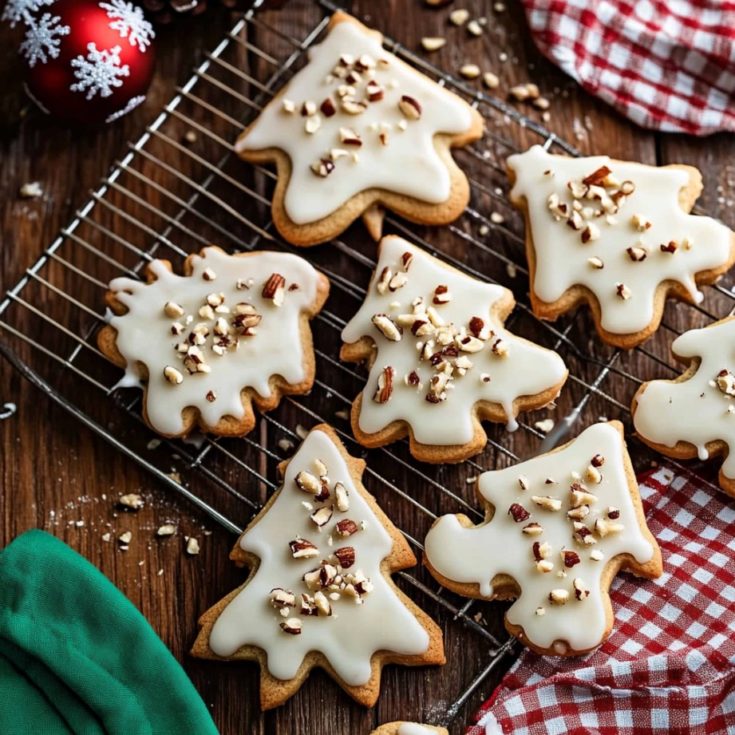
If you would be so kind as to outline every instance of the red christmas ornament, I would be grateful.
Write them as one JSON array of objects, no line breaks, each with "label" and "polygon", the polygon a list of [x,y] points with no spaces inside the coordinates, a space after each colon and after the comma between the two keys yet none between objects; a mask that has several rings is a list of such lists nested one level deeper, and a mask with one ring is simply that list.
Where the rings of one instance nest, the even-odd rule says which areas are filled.
[{"label": "red christmas ornament", "polygon": [[144,17],[142,10],[126,0],[112,0],[96,2],[91,0],[9,0],[2,17],[13,23],[24,22],[27,33],[19,49],[28,66],[27,90],[32,99],[47,113],[67,121],[93,125],[113,121],[133,109],[144,100],[152,77],[154,64],[153,28]]}]

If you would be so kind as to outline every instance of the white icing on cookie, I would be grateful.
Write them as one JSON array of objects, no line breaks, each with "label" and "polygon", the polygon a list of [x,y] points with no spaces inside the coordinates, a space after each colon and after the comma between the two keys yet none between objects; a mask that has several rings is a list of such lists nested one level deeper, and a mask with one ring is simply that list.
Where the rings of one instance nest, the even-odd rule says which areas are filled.
[{"label": "white icing on cookie", "polygon": [[[184,429],[182,411],[191,405],[198,410],[208,426],[215,426],[225,415],[240,418],[245,414],[240,392],[249,386],[264,398],[271,395],[270,378],[280,376],[288,383],[297,384],[305,379],[304,356],[301,335],[301,314],[315,305],[319,275],[308,262],[294,255],[272,252],[260,252],[245,256],[231,256],[212,246],[193,258],[191,277],[171,273],[161,261],[154,261],[149,265],[157,280],[149,284],[125,277],[114,279],[109,285],[118,301],[128,309],[127,314],[110,318],[110,325],[117,330],[116,346],[128,363],[123,385],[140,384],[142,363],[148,372],[145,408],[148,421],[155,430],[165,435],[179,435]],[[286,282],[270,298],[266,285],[274,274],[282,275]]]},{"label": "white icing on cookie", "polygon": [[425,726],[415,723],[404,722],[398,727],[397,735],[436,735],[436,731]]},{"label": "white icing on cookie", "polygon": [[692,376],[680,382],[668,380],[655,380],[645,383],[636,397],[637,405],[634,415],[634,427],[644,440],[673,448],[680,440],[696,446],[699,459],[708,459],[707,443],[722,441],[728,446],[728,454],[721,469],[726,477],[735,479],[735,456],[731,450],[735,445],[735,319],[729,318],[705,328],[687,331],[672,342],[672,351],[678,356],[698,361],[699,365]]},{"label": "white icing on cookie", "polygon": [[[240,548],[261,559],[256,573],[218,617],[211,632],[209,644],[212,651],[221,656],[230,656],[242,646],[255,646],[266,652],[269,673],[280,680],[289,680],[295,677],[306,655],[311,651],[322,652],[341,679],[349,686],[362,686],[370,680],[371,657],[380,650],[406,655],[419,655],[428,651],[429,635],[402,602],[382,571],[381,564],[392,550],[393,540],[355,486],[348,466],[329,436],[320,430],[312,430],[288,466],[282,488],[267,512],[245,531],[240,540]],[[299,605],[288,608],[285,614],[269,602],[274,587],[294,593],[298,601],[302,593],[314,597],[322,592],[307,586],[301,577],[329,558],[344,579],[353,574],[369,579],[363,595],[351,594],[339,584],[322,589],[332,615],[303,616],[299,612]],[[324,504],[297,486],[296,478],[302,471],[318,476],[326,467],[332,495]],[[292,558],[288,543],[297,538],[309,540],[316,548],[313,558]],[[316,510],[334,505],[332,517],[319,530],[310,517],[312,511],[304,506],[305,500]],[[343,571],[332,555],[345,545],[354,548],[354,564]],[[340,537],[338,523],[353,520],[359,530],[347,537]],[[301,633],[290,635],[280,626],[294,619],[300,624]],[[346,490],[347,511],[339,511],[345,505],[336,489],[338,481]]]},{"label": "white icing on cookie", "polygon": [[[380,188],[431,203],[444,203],[450,196],[451,176],[434,145],[434,135],[464,133],[473,126],[473,112],[465,102],[383,49],[379,35],[349,20],[336,24],[321,43],[310,50],[308,63],[273,100],[235,144],[238,151],[277,148],[289,156],[293,166],[283,202],[287,215],[296,224],[312,223],[333,213],[357,193],[373,188]],[[329,116],[320,108],[327,98],[331,99],[335,112]],[[418,108],[405,101],[401,110],[400,102],[406,95],[418,104]],[[357,115],[346,111],[362,109],[366,108]],[[369,95],[381,98],[367,102]]]},{"label": "white icing on cookie", "polygon": [[[654,296],[658,287],[666,281],[674,281],[682,285],[697,303],[702,297],[695,284],[695,274],[723,266],[732,256],[732,234],[725,226],[708,217],[690,215],[683,211],[678,201],[680,191],[688,186],[690,179],[686,169],[660,168],[634,163],[613,161],[607,156],[573,158],[550,154],[538,145],[523,153],[509,157],[508,164],[517,178],[510,195],[514,199],[524,198],[527,204],[530,230],[533,237],[536,265],[533,289],[538,298],[547,303],[555,302],[576,284],[587,287],[600,303],[602,328],[614,334],[632,334],[646,328],[654,320]],[[608,167],[612,177],[589,188],[582,181],[602,168]]]},{"label": "white icing on cookie", "polygon": [[[518,337],[505,330],[493,311],[493,306],[511,296],[510,292],[501,286],[483,283],[449,267],[401,238],[390,235],[382,240],[379,261],[363,305],[342,331],[342,340],[349,345],[367,335],[376,343],[377,355],[363,392],[359,428],[366,433],[378,432],[394,421],[403,420],[409,424],[416,441],[432,445],[453,445],[469,443],[474,435],[473,408],[478,401],[489,401],[502,406],[511,429],[515,428],[515,399],[541,393],[562,383],[567,375],[564,363],[557,354]],[[386,399],[379,389],[385,383],[384,370],[392,368],[392,391]],[[451,350],[437,364],[432,364],[431,356],[445,349]]]},{"label": "white icing on cookie", "polygon": [[[557,641],[565,641],[573,650],[582,651],[599,645],[607,628],[606,610],[601,592],[602,578],[606,563],[619,554],[629,553],[641,564],[654,558],[654,548],[642,531],[630,493],[623,458],[626,451],[620,433],[610,424],[594,424],[564,448],[505,469],[483,473],[478,480],[479,493],[496,509],[490,522],[465,529],[453,514],[441,517],[425,538],[427,560],[438,573],[457,583],[477,584],[483,597],[492,597],[492,579],[502,573],[515,579],[521,593],[507,612],[507,622],[523,628],[527,639],[540,648],[551,649]],[[580,518],[569,518],[569,511]],[[569,552],[565,561],[561,552]]]}]

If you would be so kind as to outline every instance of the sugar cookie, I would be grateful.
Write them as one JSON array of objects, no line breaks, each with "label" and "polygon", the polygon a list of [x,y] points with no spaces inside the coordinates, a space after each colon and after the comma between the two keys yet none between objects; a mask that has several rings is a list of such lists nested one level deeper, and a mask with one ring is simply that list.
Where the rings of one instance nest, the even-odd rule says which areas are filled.
[{"label": "sugar cookie", "polygon": [[584,302],[589,303],[599,335],[608,343],[628,350],[644,341],[658,329],[667,295],[698,304],[703,297],[696,285],[712,283],[735,263],[735,241],[732,231],[712,218],[689,214],[702,190],[701,174],[694,167],[679,165],[658,167],[614,160],[604,156],[573,158],[551,154],[538,145],[507,160],[512,183],[511,200],[526,219],[526,248],[530,271],[532,308],[540,318],[553,320]]},{"label": "sugar cookie", "polygon": [[245,435],[255,424],[253,404],[262,412],[276,408],[282,395],[308,393],[314,381],[315,365],[309,320],[320,311],[329,293],[329,280],[299,256],[267,251],[229,255],[217,247],[209,247],[185,260],[183,277],[173,273],[169,261],[155,260],[148,265],[148,283],[121,276],[110,283],[107,300],[113,314],[98,336],[98,347],[110,360],[127,371],[120,386],[144,386],[143,415],[150,428],[168,437],[184,436],[196,428],[219,435]]},{"label": "sugar cookie", "polygon": [[414,222],[439,225],[455,220],[469,201],[469,183],[452,158],[450,149],[480,138],[484,124],[479,113],[455,95],[382,48],[382,34],[369,29],[344,12],[336,12],[330,20],[326,37],[310,50],[309,61],[272,100],[238,139],[235,149],[243,159],[258,163],[276,162],[278,177],[272,208],[275,225],[284,238],[295,245],[309,246],[335,238],[361,215],[375,240],[380,238],[384,207]]},{"label": "sugar cookie", "polygon": [[735,317],[729,317],[703,328],[691,330],[678,337],[672,344],[672,353],[688,366],[685,372],[674,380],[657,379],[644,383],[634,397],[631,410],[635,429],[640,439],[664,455],[679,459],[690,459],[698,456],[700,460],[721,456],[725,457],[719,476],[719,483],[725,492],[735,497],[735,456],[731,453],[735,444]]},{"label": "sugar cookie", "polygon": [[485,419],[508,424],[513,430],[517,413],[546,405],[557,396],[568,375],[562,359],[555,353],[508,332],[502,325],[515,304],[511,291],[500,286],[484,283],[464,274],[396,236],[387,236],[380,242],[380,257],[363,305],[343,330],[341,357],[347,361],[367,361],[371,370],[365,387],[352,406],[352,428],[358,442],[369,447],[381,446],[409,434],[411,452],[419,460],[438,463],[460,461],[481,451],[488,440],[480,422]]},{"label": "sugar cookie", "polygon": [[325,669],[352,698],[366,706],[374,705],[379,695],[381,671],[384,664],[420,665],[444,663],[442,634],[436,623],[393,584],[391,574],[417,563],[406,540],[360,483],[365,463],[348,455],[332,428],[321,424],[310,432],[293,458],[280,466],[284,482],[242,535],[230,556],[237,563],[251,568],[246,582],[201,616],[201,630],[191,652],[203,658],[259,661],[261,672],[261,704],[266,709],[282,704],[300,688],[314,666]]},{"label": "sugar cookie", "polygon": [[635,477],[624,442],[622,425],[618,422],[595,424],[561,448],[506,469],[486,472],[479,476],[478,492],[487,509],[487,521],[475,527],[465,515],[444,515],[436,521],[425,539],[425,564],[441,584],[464,596],[486,599],[515,599],[504,620],[508,631],[533,650],[548,655],[576,656],[598,647],[608,637],[614,622],[608,591],[613,579],[622,568],[644,578],[657,578],[662,572],[661,553],[646,524]]},{"label": "sugar cookie", "polygon": [[371,735],[448,735],[448,731],[444,728],[403,721],[387,723],[382,725],[372,732]]}]

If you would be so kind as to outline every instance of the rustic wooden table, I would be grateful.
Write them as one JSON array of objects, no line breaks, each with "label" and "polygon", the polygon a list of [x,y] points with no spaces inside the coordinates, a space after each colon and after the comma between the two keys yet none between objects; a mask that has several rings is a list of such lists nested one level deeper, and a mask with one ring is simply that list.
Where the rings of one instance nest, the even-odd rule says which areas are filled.
[{"label": "rustic wooden table", "polygon": [[[442,672],[386,670],[382,696],[375,710],[366,712],[354,706],[326,677],[316,672],[295,698],[280,710],[261,716],[257,702],[257,672],[254,666],[230,666],[199,662],[186,656],[196,631],[196,616],[240,583],[243,575],[227,559],[234,538],[167,491],[37,391],[5,363],[0,363],[0,401],[17,403],[17,413],[0,424],[2,545],[31,528],[43,528],[63,539],[101,569],[136,604],[190,674],[223,733],[363,734],[386,719],[441,716],[443,708],[469,683],[465,663],[482,658],[461,635],[448,635],[448,665]],[[233,16],[222,9],[159,32],[157,73],[145,105],[118,123],[96,131],[68,130],[31,108],[21,90],[22,69],[15,53],[20,35],[6,26],[0,29],[0,67],[5,83],[0,91],[2,244],[0,256],[0,294],[15,283],[72,215],[129,140],[135,139],[202,57],[232,25]],[[483,37],[473,40],[447,25],[447,10],[433,11],[417,0],[358,0],[350,4],[355,12],[415,50],[424,35],[446,35],[450,42],[430,59],[454,74],[462,63],[472,61],[499,74],[501,95],[515,83],[534,81],[552,101],[550,128],[585,152],[600,152],[650,163],[686,162],[697,166],[706,174],[702,207],[729,222],[732,138],[723,135],[701,140],[641,131],[582,91],[535,51],[521,10],[513,6],[498,13],[489,0],[456,3],[489,20]],[[313,6],[304,0],[290,4],[287,18],[268,10],[268,21],[299,36],[312,24]],[[502,666],[474,692],[451,727],[458,734],[502,673]],[[138,513],[121,513],[114,503],[119,494],[141,492],[148,501]],[[180,533],[165,543],[155,543],[154,530],[167,520],[177,523]],[[30,201],[17,196],[22,183],[39,180],[44,196]],[[193,558],[184,554],[184,534],[199,537],[202,552]],[[664,331],[653,340],[651,348],[665,356],[672,334]],[[674,308],[667,311],[668,320],[684,328],[691,312]],[[121,551],[113,539],[126,529],[133,533],[129,551]],[[380,498],[389,514],[406,515],[386,496]],[[528,284],[519,278],[508,282],[521,298]],[[502,607],[487,605],[483,614],[500,619]],[[409,478],[395,470],[390,479],[399,487]],[[516,439],[513,449],[523,457],[522,439]],[[470,499],[473,489],[460,486],[458,492]],[[456,510],[446,502],[434,509],[443,512]],[[628,401],[631,391],[621,388],[620,401]],[[454,625],[447,615],[441,621],[447,631]],[[343,274],[351,278],[350,263],[342,263]],[[635,373],[637,356],[625,363]],[[113,542],[102,541],[106,532],[112,533]],[[493,466],[489,455],[482,466]],[[640,369],[650,377],[650,365]]]}]

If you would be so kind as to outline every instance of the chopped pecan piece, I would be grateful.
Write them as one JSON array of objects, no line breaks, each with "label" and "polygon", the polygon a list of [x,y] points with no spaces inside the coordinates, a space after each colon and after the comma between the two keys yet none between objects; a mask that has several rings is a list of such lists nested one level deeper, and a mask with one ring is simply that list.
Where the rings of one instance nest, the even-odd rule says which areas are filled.
[{"label": "chopped pecan piece", "polygon": [[328,97],[321,103],[320,110],[324,116],[328,118],[333,116],[336,112],[336,107],[334,102],[331,97]]},{"label": "chopped pecan piece", "polygon": [[330,521],[333,514],[333,508],[325,506],[316,510],[310,514],[310,518],[315,525],[320,529],[326,525]]},{"label": "chopped pecan piece", "polygon": [[538,506],[550,511],[558,511],[561,507],[561,500],[550,496],[532,496],[532,501]]},{"label": "chopped pecan piece", "polygon": [[262,291],[262,297],[272,301],[274,305],[281,306],[283,303],[285,295],[285,277],[278,273],[273,273],[266,282]]},{"label": "chopped pecan piece", "polygon": [[603,183],[608,176],[612,173],[610,168],[603,165],[584,178],[583,183],[588,186],[597,185]]},{"label": "chopped pecan piece", "polygon": [[278,609],[289,608],[295,605],[295,594],[289,590],[286,590],[282,588],[275,588],[271,590],[270,597],[270,602],[273,607]]},{"label": "chopped pecan piece", "polygon": [[473,316],[470,320],[468,326],[470,333],[476,338],[481,338],[485,325],[484,320],[477,316]]},{"label": "chopped pecan piece", "polygon": [[442,305],[451,302],[451,293],[446,285],[439,285],[434,289],[433,299],[433,303],[437,305]]},{"label": "chopped pecan piece", "polygon": [[319,549],[311,542],[306,539],[297,538],[289,542],[289,546],[293,559],[312,558],[319,555]]},{"label": "chopped pecan piece", "polygon": [[522,522],[526,520],[530,517],[530,513],[519,503],[513,503],[509,508],[508,513],[513,519],[517,523]]},{"label": "chopped pecan piece", "polygon": [[377,386],[376,390],[373,396],[373,400],[377,403],[382,404],[388,402],[392,396],[393,390],[394,368],[390,366],[385,366],[378,377]]},{"label": "chopped pecan piece", "polygon": [[590,591],[586,587],[583,581],[579,578],[575,578],[573,581],[573,586],[576,599],[581,601],[585,599],[590,595]]},{"label": "chopped pecan piece", "polygon": [[402,114],[409,120],[418,120],[421,116],[422,112],[422,108],[419,102],[413,97],[406,95],[402,95],[399,101],[398,106]]},{"label": "chopped pecan piece", "polygon": [[374,325],[388,340],[397,342],[401,340],[402,334],[401,328],[386,314],[375,314],[372,318],[372,322]]},{"label": "chopped pecan piece", "polygon": [[349,493],[341,482],[337,482],[334,487],[337,509],[341,512],[346,512],[349,508]]},{"label": "chopped pecan piece", "polygon": [[555,605],[564,605],[569,598],[569,594],[566,590],[562,589],[553,589],[549,594],[548,598],[551,603]]},{"label": "chopped pecan piece", "polygon": [[340,566],[344,569],[350,568],[355,562],[355,548],[347,545],[346,547],[342,547],[335,550],[334,554],[338,561]]},{"label": "chopped pecan piece", "polygon": [[336,524],[335,529],[337,535],[343,538],[351,536],[359,531],[359,526],[352,519],[343,519]]},{"label": "chopped pecan piece", "polygon": [[302,625],[301,621],[297,618],[290,618],[285,621],[281,622],[280,625],[281,629],[286,633],[292,635],[300,635],[302,632]]},{"label": "chopped pecan piece", "polygon": [[541,525],[535,522],[533,522],[523,527],[522,532],[527,535],[533,536],[537,536],[543,534],[543,529]]},{"label": "chopped pecan piece", "polygon": [[321,483],[317,477],[307,471],[300,471],[295,478],[295,482],[298,488],[304,492],[314,495],[316,495],[321,492]]}]

